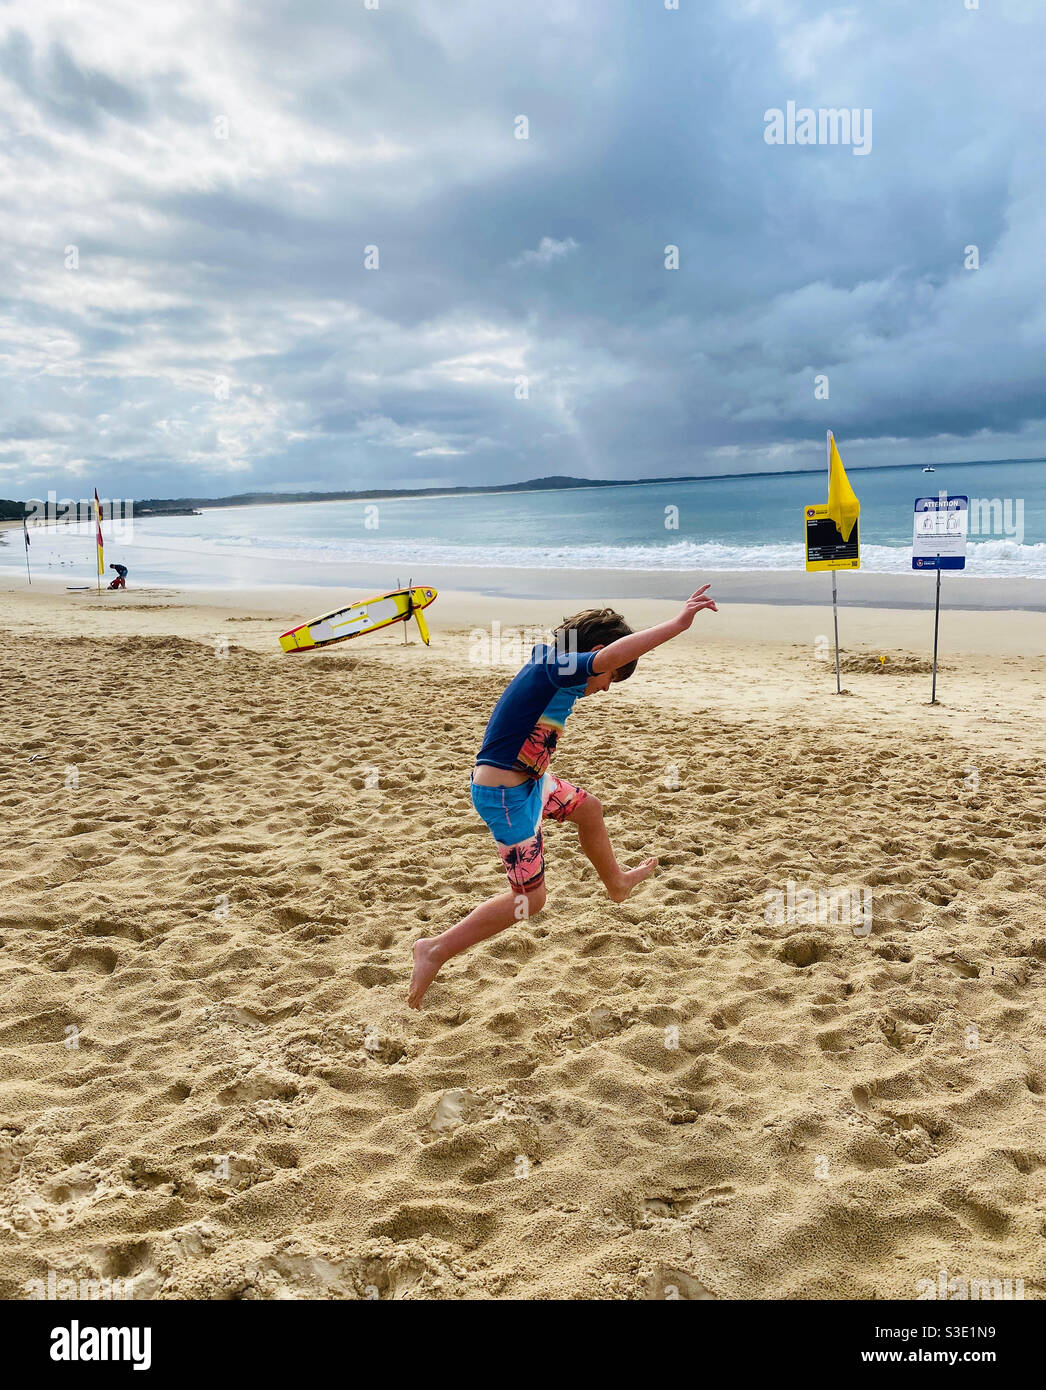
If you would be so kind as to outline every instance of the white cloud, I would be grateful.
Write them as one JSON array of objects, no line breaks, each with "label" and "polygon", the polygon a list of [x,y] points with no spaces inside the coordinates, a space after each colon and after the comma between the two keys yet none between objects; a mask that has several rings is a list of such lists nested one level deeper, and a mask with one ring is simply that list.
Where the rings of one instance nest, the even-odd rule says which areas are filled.
[{"label": "white cloud", "polygon": [[546,266],[565,259],[571,252],[578,249],[579,243],[570,237],[560,241],[546,236],[541,238],[540,244],[536,250],[525,250],[520,257],[510,263],[515,267],[526,265]]}]

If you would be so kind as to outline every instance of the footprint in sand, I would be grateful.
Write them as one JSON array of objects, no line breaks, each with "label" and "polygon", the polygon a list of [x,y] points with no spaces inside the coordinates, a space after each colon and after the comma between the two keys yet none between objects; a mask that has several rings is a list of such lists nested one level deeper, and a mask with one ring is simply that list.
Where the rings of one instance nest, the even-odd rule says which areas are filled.
[{"label": "footprint in sand", "polygon": [[82,971],[102,975],[110,975],[115,971],[119,959],[116,952],[109,947],[99,946],[74,947],[55,968],[61,972]]}]

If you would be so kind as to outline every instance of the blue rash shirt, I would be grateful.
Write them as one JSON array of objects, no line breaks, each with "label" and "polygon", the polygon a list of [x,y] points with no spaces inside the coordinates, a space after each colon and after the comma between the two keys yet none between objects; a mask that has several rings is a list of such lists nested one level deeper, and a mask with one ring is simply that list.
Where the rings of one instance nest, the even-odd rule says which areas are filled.
[{"label": "blue rash shirt", "polygon": [[561,652],[541,644],[534,647],[530,659],[506,687],[491,713],[476,763],[524,773],[531,778],[541,778],[545,773],[566,719],[577,700],[582,696],[597,652]]}]

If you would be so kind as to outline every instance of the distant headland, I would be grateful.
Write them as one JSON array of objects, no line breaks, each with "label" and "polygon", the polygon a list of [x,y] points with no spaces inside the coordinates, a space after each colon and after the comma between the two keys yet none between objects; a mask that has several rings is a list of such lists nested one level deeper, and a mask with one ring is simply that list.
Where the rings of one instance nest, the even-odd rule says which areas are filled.
[{"label": "distant headland", "polygon": [[[399,498],[509,493],[546,490],[644,486],[658,484],[717,481],[732,478],[751,478],[824,473],[825,468],[812,468],[704,475],[679,475],[630,479],[595,479],[555,475],[513,483],[432,487],[380,488],[360,490],[310,491],[257,491],[219,497],[198,496],[169,499],[133,499],[134,514],[138,516],[191,515],[203,509],[281,504],[344,501],[366,501]],[[1046,462],[1041,459],[1005,459],[1001,460],[966,460],[948,464],[933,461],[937,468]],[[20,521],[25,515],[26,502],[0,499],[0,521]],[[922,464],[906,465],[874,465],[864,468],[852,465],[847,471],[854,473],[900,467],[922,468]]]}]

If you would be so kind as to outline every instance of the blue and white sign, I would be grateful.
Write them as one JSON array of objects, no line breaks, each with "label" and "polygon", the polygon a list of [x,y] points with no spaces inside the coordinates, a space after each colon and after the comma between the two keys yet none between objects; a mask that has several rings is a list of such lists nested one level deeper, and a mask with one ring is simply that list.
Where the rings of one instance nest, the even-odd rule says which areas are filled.
[{"label": "blue and white sign", "polygon": [[965,568],[969,515],[969,498],[964,495],[952,495],[942,492],[936,497],[920,497],[915,500],[912,568],[916,570],[935,570],[942,569],[961,570]]}]

